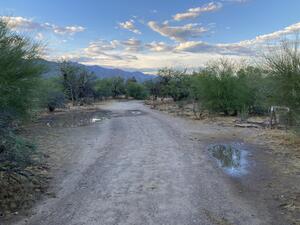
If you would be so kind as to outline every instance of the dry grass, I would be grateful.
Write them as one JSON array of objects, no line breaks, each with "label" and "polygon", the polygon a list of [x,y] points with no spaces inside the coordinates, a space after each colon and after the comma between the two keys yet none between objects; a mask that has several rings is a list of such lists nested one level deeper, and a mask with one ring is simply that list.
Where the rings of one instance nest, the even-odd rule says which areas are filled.
[{"label": "dry grass", "polygon": [[23,172],[23,174],[30,172],[30,176],[26,176],[15,173],[9,173],[0,172],[0,217],[4,216],[8,216],[12,213],[17,214],[19,210],[28,209],[34,204],[35,200],[39,198],[42,194],[46,192],[48,184],[50,178],[47,166],[33,166],[31,167],[27,167]]},{"label": "dry grass", "polygon": [[270,147],[274,154],[278,156],[284,157],[288,163],[286,167],[282,171],[287,174],[295,174],[299,173],[300,169],[300,135],[291,131],[275,130],[267,129],[259,132],[255,135],[249,138],[255,139],[265,144]]},{"label": "dry grass", "polygon": [[269,130],[265,130],[259,134],[264,137],[266,140],[275,142],[277,144],[283,146],[287,146],[295,148],[293,149],[299,151],[300,151],[300,136],[294,132],[292,131],[288,131],[272,129],[267,129]]}]

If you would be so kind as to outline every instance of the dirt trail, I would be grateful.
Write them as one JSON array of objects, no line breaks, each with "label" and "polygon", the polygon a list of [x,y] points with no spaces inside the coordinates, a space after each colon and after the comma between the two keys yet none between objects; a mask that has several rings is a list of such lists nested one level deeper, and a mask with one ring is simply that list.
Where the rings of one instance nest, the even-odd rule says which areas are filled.
[{"label": "dirt trail", "polygon": [[[173,117],[150,109],[139,102],[131,101],[129,102],[116,102],[101,108],[112,112],[111,118],[86,126],[56,130],[54,137],[48,134],[44,144],[51,148],[56,156],[56,163],[62,166],[56,167],[53,191],[57,193],[55,198],[48,198],[41,202],[33,211],[32,215],[13,224],[22,225],[111,225],[115,224],[126,225],[218,225],[268,225],[277,223],[269,212],[263,201],[257,202],[256,193],[249,194],[245,197],[241,193],[244,180],[251,180],[251,171],[242,178],[236,177],[230,177],[219,168],[207,151],[207,143],[216,141],[211,135],[217,135],[220,130],[219,126],[205,125],[199,125],[195,122]],[[228,135],[233,132],[228,127]]]}]

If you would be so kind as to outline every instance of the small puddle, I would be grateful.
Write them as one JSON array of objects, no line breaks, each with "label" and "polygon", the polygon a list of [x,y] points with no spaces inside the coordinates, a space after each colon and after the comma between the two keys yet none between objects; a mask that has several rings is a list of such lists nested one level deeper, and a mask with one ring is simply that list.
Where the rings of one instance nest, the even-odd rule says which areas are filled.
[{"label": "small puddle", "polygon": [[242,144],[236,144],[232,145],[230,144],[216,144],[218,145],[213,145],[208,148],[208,149],[211,154],[217,161],[220,167],[228,174],[237,176],[240,175],[244,175],[246,172],[246,163],[247,165],[246,156],[246,151],[242,148]]},{"label": "small puddle", "polygon": [[127,110],[119,112],[114,112],[112,116],[113,117],[132,117],[141,116],[147,114],[143,111],[137,110]]},{"label": "small puddle", "polygon": [[140,111],[136,110],[133,110],[129,111],[131,114],[136,115],[141,115],[143,113]]}]

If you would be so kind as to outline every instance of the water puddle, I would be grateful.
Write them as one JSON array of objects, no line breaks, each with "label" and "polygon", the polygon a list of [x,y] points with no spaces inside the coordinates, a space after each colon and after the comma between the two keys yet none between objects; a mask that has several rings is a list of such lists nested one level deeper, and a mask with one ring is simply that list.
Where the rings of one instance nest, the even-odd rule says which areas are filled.
[{"label": "water puddle", "polygon": [[64,114],[52,115],[42,118],[38,121],[49,127],[60,128],[65,127],[63,128],[75,127],[86,126],[97,123],[101,122],[106,119],[111,117],[109,116],[112,114],[108,111],[92,111],[88,112],[69,112]]},{"label": "water puddle", "polygon": [[141,115],[143,113],[141,111],[135,110],[131,110],[130,113],[134,115]]},{"label": "water puddle", "polygon": [[113,117],[130,117],[141,116],[147,114],[143,111],[137,110],[127,110],[119,112],[114,112],[112,116]]},{"label": "water puddle", "polygon": [[45,125],[49,127],[56,128],[67,128],[74,127],[87,126],[92,124],[99,123],[108,118],[127,117],[131,117],[140,116],[145,114],[145,112],[138,110],[128,110],[124,111],[116,112],[102,110],[98,110],[96,111],[78,111],[68,112],[60,114],[55,114],[49,115],[38,120],[38,123],[40,123],[44,126]]},{"label": "water puddle", "polygon": [[247,152],[243,149],[243,144],[240,143],[236,144],[238,143],[234,144],[218,144],[210,146],[208,149],[212,156],[217,160],[218,164],[227,174],[232,175],[238,176],[239,175],[243,175],[247,172],[246,169],[247,162],[246,159]]}]

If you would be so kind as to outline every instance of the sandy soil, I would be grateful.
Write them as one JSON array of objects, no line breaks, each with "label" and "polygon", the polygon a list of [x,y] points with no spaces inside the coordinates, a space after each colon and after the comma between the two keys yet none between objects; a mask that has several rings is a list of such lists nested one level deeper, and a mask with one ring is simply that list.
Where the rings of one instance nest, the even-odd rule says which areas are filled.
[{"label": "sandy soil", "polygon": [[[96,109],[83,110],[69,114],[59,113],[53,116],[46,116],[30,129],[31,136],[35,138],[41,150],[50,155],[49,161],[53,178],[50,190],[54,197],[46,197],[26,216],[2,224],[35,225],[91,225],[108,224],[137,225],[146,224],[191,225],[215,225],[221,224],[230,225],[286,225],[299,223],[299,200],[300,186],[299,171],[295,163],[291,163],[285,152],[275,151],[260,129],[237,128],[203,121],[188,120],[154,110],[137,101],[115,102],[100,106],[101,112]],[[245,153],[242,172],[227,173],[207,149],[213,144],[227,144],[238,145]]]}]

